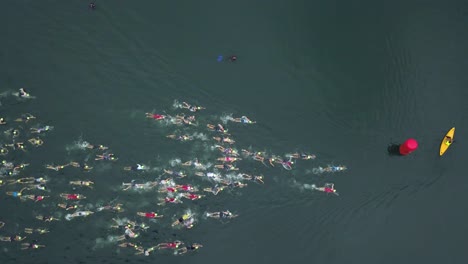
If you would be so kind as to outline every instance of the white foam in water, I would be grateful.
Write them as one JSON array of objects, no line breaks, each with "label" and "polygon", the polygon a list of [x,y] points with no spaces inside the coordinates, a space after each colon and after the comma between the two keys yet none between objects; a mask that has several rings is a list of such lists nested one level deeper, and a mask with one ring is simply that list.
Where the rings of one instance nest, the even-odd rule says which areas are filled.
[{"label": "white foam in water", "polygon": [[178,165],[181,164],[181,159],[177,158],[170,160],[169,162],[173,168],[174,167]]},{"label": "white foam in water", "polygon": [[182,108],[182,104],[180,103],[176,100],[174,100],[173,104],[173,108],[178,109],[178,108]]},{"label": "white foam in water", "polygon": [[227,124],[228,122],[233,120],[232,114],[226,114],[228,115],[221,116],[220,119],[221,120],[223,124]]},{"label": "white foam in water", "polygon": [[114,244],[119,241],[118,240],[119,236],[109,236],[106,238],[96,238],[95,243],[95,247],[94,245],[93,249],[103,248],[110,245]]},{"label": "white foam in water", "polygon": [[196,132],[192,134],[192,137],[195,138],[199,139],[203,141],[207,141],[208,139],[208,137],[203,133],[198,133]]},{"label": "white foam in water", "polygon": [[83,140],[81,136],[80,137],[80,138],[71,145],[67,145],[66,148],[66,150],[69,152],[75,150],[84,150],[91,144],[88,142]]},{"label": "white foam in water", "polygon": [[300,189],[301,191],[308,190],[315,190],[316,186],[315,184],[304,184],[300,183],[295,180],[290,181],[292,182],[291,185],[292,187]]}]

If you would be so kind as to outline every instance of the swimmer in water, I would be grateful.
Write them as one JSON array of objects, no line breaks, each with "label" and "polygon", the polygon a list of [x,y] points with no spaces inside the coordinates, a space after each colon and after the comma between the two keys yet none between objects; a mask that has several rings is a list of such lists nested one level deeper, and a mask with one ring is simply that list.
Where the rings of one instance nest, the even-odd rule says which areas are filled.
[{"label": "swimmer in water", "polygon": [[95,2],[91,2],[91,4],[90,2],[88,6],[90,10],[95,10],[96,9],[96,5]]},{"label": "swimmer in water", "polygon": [[263,178],[265,177],[261,176],[252,176],[247,174],[241,173],[240,175],[243,179],[248,180],[249,180],[259,183],[264,184]]},{"label": "swimmer in water", "polygon": [[282,160],[280,157],[273,155],[269,158],[268,159],[269,164],[273,167],[275,167],[274,163],[275,164],[276,163],[277,164],[281,164]]},{"label": "swimmer in water", "polygon": [[59,219],[55,218],[52,216],[47,216],[39,215],[35,217],[37,218],[36,219],[46,222],[59,221]]},{"label": "swimmer in water", "polygon": [[0,236],[0,241],[7,242],[18,242],[23,240],[27,237],[23,237],[18,235],[14,235],[12,236]]},{"label": "swimmer in water", "polygon": [[163,175],[166,174],[173,176],[176,176],[182,178],[187,176],[183,171],[175,172],[177,171],[168,170],[164,169],[164,171]]},{"label": "swimmer in water", "polygon": [[334,184],[332,183],[324,183],[326,184],[322,187],[316,187],[316,186],[314,183],[312,186],[313,189],[319,191],[327,193],[330,193],[338,196],[339,195],[334,187]]},{"label": "swimmer in water", "polygon": [[203,164],[199,162],[197,158],[196,158],[192,161],[188,161],[184,163],[180,164],[183,166],[194,166],[195,169],[200,170],[206,170],[206,165],[203,165]]},{"label": "swimmer in water", "polygon": [[239,155],[239,153],[235,149],[228,147],[230,148],[225,148],[225,147],[218,145],[216,145],[214,146],[224,154],[226,155],[230,155],[236,157],[240,156]]},{"label": "swimmer in water", "polygon": [[35,229],[31,228],[25,228],[24,231],[25,233],[30,234],[36,233],[41,234],[49,233],[49,230],[44,228],[39,228]]},{"label": "swimmer in water", "polygon": [[119,241],[131,238],[136,238],[140,235],[137,233],[135,233],[135,232],[131,227],[127,226],[124,227],[125,230],[123,235],[117,238],[118,242]]},{"label": "swimmer in water", "polygon": [[195,116],[191,116],[187,117],[183,114],[181,115],[176,115],[175,119],[175,123],[178,124],[195,125]]},{"label": "swimmer in water", "polygon": [[282,165],[284,169],[288,170],[292,170],[292,165],[294,164],[294,160],[293,162],[291,158],[289,160],[285,160],[281,161],[281,165]]},{"label": "swimmer in water", "polygon": [[345,166],[328,166],[324,168],[319,167],[319,170],[320,168],[322,172],[338,172],[346,170],[348,168]]},{"label": "swimmer in water", "polygon": [[5,223],[1,221],[0,222],[0,228],[3,228],[5,225]]},{"label": "swimmer in water", "polygon": [[15,171],[23,169],[27,167],[28,166],[30,165],[26,163],[21,163],[21,164],[14,166],[13,170]]},{"label": "swimmer in water", "polygon": [[[123,247],[132,248],[136,250],[137,252],[136,251],[135,255],[145,254],[146,256],[146,252],[143,247],[129,242],[127,242],[119,244],[119,247]],[[149,256],[149,253],[148,254]]]},{"label": "swimmer in water", "polygon": [[216,126],[211,124],[207,124],[207,128],[212,131],[214,131],[226,134],[228,133],[228,130],[224,128],[221,124],[217,124]]},{"label": "swimmer in water", "polygon": [[37,184],[33,185],[29,185],[28,188],[33,189],[41,190],[42,191],[46,191],[47,187],[45,185],[41,184]]},{"label": "swimmer in water", "polygon": [[299,159],[308,160],[312,160],[316,158],[316,156],[312,154],[309,154],[303,153],[302,152],[300,153],[287,154],[286,156],[290,158]]},{"label": "swimmer in water", "polygon": [[176,185],[174,188],[178,190],[182,190],[188,192],[196,192],[197,190],[197,188],[193,186],[189,185]]},{"label": "swimmer in water", "polygon": [[237,218],[235,217],[239,216],[234,214],[228,210],[224,211],[214,212],[206,212],[206,216],[211,218],[222,219],[228,219]]},{"label": "swimmer in water", "polygon": [[67,210],[65,211],[77,209],[81,207],[81,205],[75,204],[66,204],[60,203],[62,204],[57,204],[57,206],[61,208]]},{"label": "swimmer in water", "polygon": [[7,124],[4,118],[0,118],[0,125],[6,125]]},{"label": "swimmer in water", "polygon": [[53,130],[54,127],[52,126],[48,126],[47,124],[47,126],[35,128],[30,128],[30,132],[33,133],[39,134],[44,132]]},{"label": "swimmer in water", "polygon": [[17,149],[24,151],[22,152],[26,152],[26,149],[23,142],[16,142],[12,144],[6,144],[3,146],[10,147],[14,150],[18,150]]},{"label": "swimmer in water", "polygon": [[86,217],[94,213],[95,212],[89,211],[77,211],[72,214],[67,214],[65,217],[66,220],[70,220],[76,217]]},{"label": "swimmer in water", "polygon": [[8,154],[9,153],[8,149],[2,147],[1,149],[0,147],[0,155],[4,156]]},{"label": "swimmer in water", "polygon": [[7,169],[13,169],[15,166],[13,162],[9,162],[9,161],[4,160],[1,162],[1,166]]},{"label": "swimmer in water", "polygon": [[69,166],[69,164],[61,165],[53,166],[55,165],[48,164],[44,166],[48,169],[49,169],[57,171],[61,170],[68,166]]},{"label": "swimmer in water", "polygon": [[205,176],[210,179],[214,181],[220,181],[222,177],[219,173],[215,173],[211,172],[206,173],[206,174],[202,172],[195,172],[195,175],[202,177]]},{"label": "swimmer in water", "polygon": [[180,241],[177,240],[172,242],[161,243],[155,246],[156,249],[175,249],[184,244]]},{"label": "swimmer in water", "polygon": [[164,185],[162,189],[161,187],[158,192],[163,193],[173,193],[177,192],[177,189],[175,187],[169,186],[165,186],[164,188]]},{"label": "swimmer in water", "polygon": [[192,200],[196,200],[200,199],[204,197],[204,195],[202,195],[191,193],[183,193],[183,196],[182,197]]},{"label": "swimmer in water", "polygon": [[116,212],[118,213],[126,211],[122,208],[122,204],[118,203],[120,204],[112,205],[102,206],[95,209],[98,211],[98,212],[106,210]]},{"label": "swimmer in water", "polygon": [[162,215],[157,214],[159,213],[153,212],[137,212],[137,215],[140,216],[150,219],[162,218],[164,216]]},{"label": "swimmer in water", "polygon": [[226,171],[236,171],[240,169],[234,166],[236,165],[230,164],[225,163],[223,164],[218,164],[214,165],[214,167],[220,169],[224,169]]},{"label": "swimmer in water", "polygon": [[236,62],[237,60],[237,56],[235,55],[231,55],[230,57],[229,55],[229,60],[232,62]]},{"label": "swimmer in water", "polygon": [[32,145],[37,147],[43,145],[44,142],[41,139],[37,138],[32,138],[27,141],[32,144]]},{"label": "swimmer in water", "polygon": [[29,188],[28,187],[22,188],[20,191],[16,192],[12,192],[10,191],[5,193],[8,195],[17,198],[15,197],[21,198],[23,194],[23,193],[25,190],[29,190]]},{"label": "swimmer in water", "polygon": [[81,164],[73,161],[68,164],[67,165],[67,166],[70,165],[77,168],[81,168],[83,171],[88,172],[94,168],[86,164],[79,165]]},{"label": "swimmer in water", "polygon": [[153,188],[158,185],[158,182],[154,181],[155,182],[148,182],[143,184],[139,184],[134,181],[136,180],[133,180],[129,183],[122,183],[122,186],[125,187],[123,190],[124,191],[131,189],[138,190],[148,190]]},{"label": "swimmer in water", "polygon": [[87,145],[86,143],[86,148],[96,150],[106,150],[109,148],[103,145],[92,145],[88,143]]},{"label": "swimmer in water", "polygon": [[188,135],[185,135],[177,136],[173,134],[169,135],[168,135],[165,137],[181,141],[188,141],[193,140],[193,137]]},{"label": "swimmer in water", "polygon": [[220,191],[224,190],[224,188],[226,187],[222,186],[215,185],[215,186],[202,189],[204,190],[202,191],[213,193],[215,195],[217,195]]},{"label": "swimmer in water", "polygon": [[114,154],[110,153],[105,153],[101,155],[96,155],[95,161],[96,160],[103,160],[116,161],[119,159],[115,157]]},{"label": "swimmer in water", "polygon": [[248,184],[240,182],[241,181],[232,181],[228,180],[224,180],[220,182],[222,183],[228,186],[229,187],[234,188],[238,187],[236,188],[243,188],[247,186],[248,186]]},{"label": "swimmer in water", "polygon": [[201,248],[203,245],[196,243],[194,243],[189,245],[181,248],[176,251],[176,254],[179,255],[185,254],[189,252],[192,252]]},{"label": "swimmer in water", "polygon": [[235,157],[230,157],[229,156],[225,157],[221,157],[216,160],[224,162],[229,163],[235,162],[243,159]]},{"label": "swimmer in water", "polygon": [[247,117],[245,116],[240,117],[242,118],[234,118],[230,119],[231,121],[245,124],[254,124],[257,122],[251,120]]},{"label": "swimmer in water", "polygon": [[142,171],[150,169],[145,165],[137,164],[134,166],[132,166],[124,167],[124,170],[129,171]]},{"label": "swimmer in water", "polygon": [[21,198],[25,199],[29,199],[34,201],[35,202],[41,201],[46,198],[50,196],[33,195],[26,195]]},{"label": "swimmer in water", "polygon": [[173,222],[171,226],[174,227],[180,225],[182,225],[189,229],[193,227],[194,220],[192,215],[190,214],[184,214],[183,216],[174,222]]},{"label": "swimmer in water", "polygon": [[27,114],[23,114],[20,118],[15,119],[15,122],[24,122],[26,123],[34,119],[36,119],[36,117],[29,113],[25,113]]},{"label": "swimmer in water", "polygon": [[200,110],[204,110],[206,108],[199,106],[191,105],[185,102],[182,102],[181,108],[183,108],[187,109],[192,112],[195,112]]},{"label": "swimmer in water", "polygon": [[162,120],[166,118],[166,116],[164,115],[150,113],[146,113],[146,117],[149,118],[151,118],[155,120]]},{"label": "swimmer in water", "polygon": [[86,197],[82,195],[78,194],[71,194],[63,193],[59,195],[61,196],[59,197],[61,197],[67,200],[79,200],[86,199]]},{"label": "swimmer in water", "polygon": [[27,178],[21,178],[13,180],[8,180],[8,184],[44,184],[48,181],[43,178],[25,177]]},{"label": "swimmer in water", "polygon": [[88,187],[92,189],[93,187],[94,182],[90,181],[70,181],[69,184],[72,185],[79,186]]},{"label": "swimmer in water", "polygon": [[234,144],[235,142],[235,141],[228,137],[222,137],[224,138],[218,137],[214,137],[212,138],[218,142],[226,143],[230,144]]},{"label": "swimmer in water", "polygon": [[19,92],[13,93],[14,96],[25,99],[30,99],[35,98],[29,94],[24,88],[21,88],[17,91]]},{"label": "swimmer in water", "polygon": [[167,197],[165,198],[159,203],[158,204],[158,205],[162,205],[171,203],[174,204],[182,203],[184,202],[179,199],[175,197]]},{"label": "swimmer in water", "polygon": [[20,244],[22,245],[21,249],[23,250],[30,249],[35,249],[44,248],[45,246],[46,245],[41,245],[37,244],[37,241],[36,240],[32,240],[34,241],[30,243],[24,243]]}]

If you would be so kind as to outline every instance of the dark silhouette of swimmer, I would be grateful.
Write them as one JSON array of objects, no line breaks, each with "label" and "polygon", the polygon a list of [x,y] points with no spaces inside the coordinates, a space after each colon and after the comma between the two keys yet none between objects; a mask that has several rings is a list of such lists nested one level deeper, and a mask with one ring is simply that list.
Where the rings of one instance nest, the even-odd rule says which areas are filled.
[{"label": "dark silhouette of swimmer", "polygon": [[231,62],[235,62],[237,60],[237,56],[235,55],[231,55],[229,58],[229,59]]},{"label": "dark silhouette of swimmer", "polygon": [[96,9],[96,5],[95,2],[91,2],[90,4],[89,2],[89,9],[94,10]]}]

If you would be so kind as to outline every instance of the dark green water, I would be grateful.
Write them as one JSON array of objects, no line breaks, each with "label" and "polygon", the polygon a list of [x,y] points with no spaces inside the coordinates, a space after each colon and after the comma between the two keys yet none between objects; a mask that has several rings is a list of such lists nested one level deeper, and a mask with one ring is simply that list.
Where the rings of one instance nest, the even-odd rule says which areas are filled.
[{"label": "dark green water", "polygon": [[[264,2],[240,1],[97,1],[97,11],[88,11],[86,1],[21,1],[10,1],[0,9],[0,93],[26,87],[38,99],[20,103],[11,98],[1,98],[0,116],[12,119],[26,112],[34,114],[40,123],[53,125],[55,129],[44,138],[44,146],[25,153],[13,153],[5,159],[31,163],[21,176],[48,175],[51,198],[41,203],[21,202],[5,195],[6,191],[19,190],[18,186],[0,186],[0,220],[8,223],[0,231],[3,236],[22,232],[24,227],[49,227],[52,233],[34,238],[48,247],[34,251],[20,251],[18,243],[1,242],[0,263],[186,263],[321,263],[464,263],[468,260],[465,192],[468,185],[464,163],[468,110],[468,78],[465,72],[468,67],[468,5],[460,1],[277,1]],[[235,116],[247,115],[259,123],[250,127],[228,123],[238,149],[250,147],[279,155],[305,149],[318,155],[316,161],[299,161],[293,172],[265,167],[252,161],[243,161],[238,164],[242,171],[266,175],[266,185],[254,185],[176,206],[157,207],[158,194],[151,192],[140,194],[119,191],[120,184],[135,179],[150,181],[160,176],[158,172],[140,176],[122,171],[122,167],[141,162],[160,169],[170,166],[168,162],[176,157],[184,161],[197,157],[206,162],[217,157],[217,152],[206,150],[211,142],[177,143],[163,137],[175,130],[176,126],[163,126],[144,117],[145,112],[179,113],[171,107],[175,99],[204,105],[208,110],[196,114],[201,126],[193,130],[211,136],[203,124],[218,122],[220,116],[231,113]],[[118,248],[115,243],[103,243],[109,235],[120,235],[108,227],[113,216],[135,218],[135,211],[162,211],[169,218],[155,224],[136,241],[147,247],[174,239],[204,244],[200,251],[186,256],[173,256],[168,252],[157,252],[149,257],[135,256],[132,250]],[[94,205],[118,199],[127,210],[118,215],[108,212],[97,213],[87,218],[44,224],[34,219],[34,215],[65,213],[55,207],[60,192],[73,192],[66,182],[80,179],[91,179],[97,184],[93,190],[79,190],[88,197],[85,203]],[[192,230],[177,230],[170,227],[173,218],[188,207],[198,213],[228,209],[241,215],[228,223],[202,218]],[[80,137],[92,143],[108,145],[120,160],[114,163],[93,163],[94,152],[67,151]],[[408,137],[416,137],[421,147],[413,154],[405,158],[388,156],[387,144],[403,142]],[[89,175],[70,168],[58,173],[44,169],[44,164],[86,160],[96,167]],[[302,184],[333,182],[341,194],[337,197],[298,188],[294,182]],[[437,156],[443,134],[452,126],[457,126],[456,141],[443,158]],[[331,164],[345,164],[349,169],[342,173],[318,176],[308,173],[311,168]],[[237,63],[217,63],[216,56],[235,54],[239,56]],[[189,177],[180,181],[206,187],[209,182]]]}]

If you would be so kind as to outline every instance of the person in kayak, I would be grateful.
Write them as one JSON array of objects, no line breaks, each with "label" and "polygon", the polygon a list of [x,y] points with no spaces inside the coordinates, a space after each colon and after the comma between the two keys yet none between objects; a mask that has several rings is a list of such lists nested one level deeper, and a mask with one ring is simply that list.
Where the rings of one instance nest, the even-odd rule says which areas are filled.
[{"label": "person in kayak", "polygon": [[451,145],[453,141],[452,137],[448,136],[445,136],[445,140],[446,138],[445,143],[448,147],[449,146]]}]

